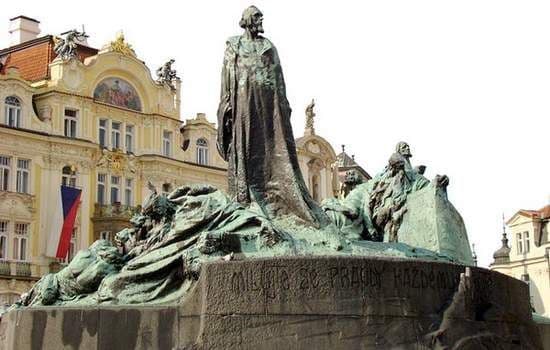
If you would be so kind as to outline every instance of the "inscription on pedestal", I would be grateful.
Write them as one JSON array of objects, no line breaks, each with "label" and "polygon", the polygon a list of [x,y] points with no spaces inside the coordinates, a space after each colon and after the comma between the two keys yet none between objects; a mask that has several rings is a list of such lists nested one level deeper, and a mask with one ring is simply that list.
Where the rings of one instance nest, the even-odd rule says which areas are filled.
[{"label": "inscription on pedestal", "polygon": [[428,266],[397,267],[385,268],[384,264],[328,264],[324,266],[317,266],[313,264],[309,266],[295,266],[291,264],[278,264],[240,265],[231,272],[229,280],[229,289],[234,293],[260,293],[265,295],[269,298],[275,298],[286,291],[310,291],[314,290],[335,291],[360,291],[370,294],[376,293],[383,289],[408,289],[453,290],[457,288],[459,282],[461,269],[435,269]]}]

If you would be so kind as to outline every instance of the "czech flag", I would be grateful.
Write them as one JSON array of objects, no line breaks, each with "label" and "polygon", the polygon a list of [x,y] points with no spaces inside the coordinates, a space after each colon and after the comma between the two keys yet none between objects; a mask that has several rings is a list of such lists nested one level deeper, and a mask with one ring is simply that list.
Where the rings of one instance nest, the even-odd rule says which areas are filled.
[{"label": "czech flag", "polygon": [[61,185],[61,187],[59,196],[56,196],[56,200],[53,204],[55,209],[53,217],[51,218],[51,223],[49,231],[49,238],[46,252],[48,256],[62,259],[66,258],[69,248],[76,217],[81,195],[81,189]]}]

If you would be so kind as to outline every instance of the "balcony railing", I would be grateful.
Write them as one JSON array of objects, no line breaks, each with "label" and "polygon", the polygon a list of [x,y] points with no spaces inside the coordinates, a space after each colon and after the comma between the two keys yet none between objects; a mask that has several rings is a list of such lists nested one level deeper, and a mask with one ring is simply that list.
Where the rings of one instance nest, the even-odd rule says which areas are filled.
[{"label": "balcony railing", "polygon": [[18,276],[31,276],[31,264],[27,262],[16,262],[15,269],[15,275]]},{"label": "balcony railing", "polygon": [[0,261],[0,274],[3,275],[11,275],[11,270],[10,263],[7,261]]},{"label": "balcony railing", "polygon": [[32,277],[31,263],[23,261],[16,261],[0,260],[0,275],[9,276],[28,277]]},{"label": "balcony railing", "polygon": [[129,219],[136,213],[139,211],[139,207],[135,207],[131,206],[123,205],[119,203],[111,204],[105,204],[95,203],[94,217],[98,218],[99,217],[103,218],[110,217],[125,218]]}]

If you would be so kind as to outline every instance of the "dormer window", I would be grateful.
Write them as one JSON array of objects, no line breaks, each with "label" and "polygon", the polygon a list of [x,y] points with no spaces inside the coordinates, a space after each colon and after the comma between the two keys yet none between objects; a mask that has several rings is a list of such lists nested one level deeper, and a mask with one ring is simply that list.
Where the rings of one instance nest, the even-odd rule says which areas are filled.
[{"label": "dormer window", "polygon": [[198,164],[204,165],[208,165],[208,144],[206,140],[207,139],[201,138],[197,140],[196,144],[197,150],[197,155],[196,160]]},{"label": "dormer window", "polygon": [[11,127],[21,127],[21,102],[17,97],[13,96],[8,96],[5,100],[5,124]]}]

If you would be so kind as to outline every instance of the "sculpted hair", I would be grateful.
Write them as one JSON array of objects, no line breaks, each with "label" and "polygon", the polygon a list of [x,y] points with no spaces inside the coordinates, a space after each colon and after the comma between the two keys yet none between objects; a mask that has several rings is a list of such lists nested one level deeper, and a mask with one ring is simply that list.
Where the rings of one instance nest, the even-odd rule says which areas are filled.
[{"label": "sculpted hair", "polygon": [[250,6],[244,10],[241,18],[239,22],[239,26],[244,29],[250,26],[251,24],[252,19],[252,15],[257,12],[261,12],[258,8],[254,6]]},{"label": "sculpted hair", "polygon": [[403,141],[401,141],[397,143],[395,150],[395,152],[400,152],[402,146],[407,145],[407,143]]}]

